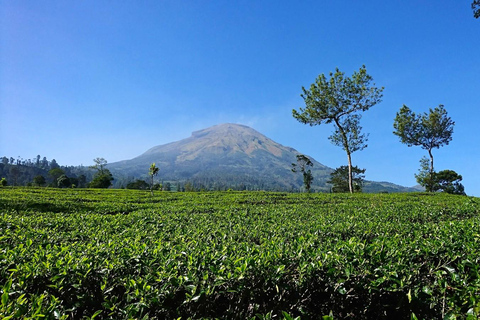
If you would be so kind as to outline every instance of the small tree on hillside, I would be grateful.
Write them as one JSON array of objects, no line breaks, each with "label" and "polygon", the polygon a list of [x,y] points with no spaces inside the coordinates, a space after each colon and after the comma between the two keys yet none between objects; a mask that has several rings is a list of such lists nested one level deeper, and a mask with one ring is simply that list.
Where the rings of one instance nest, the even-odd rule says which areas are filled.
[{"label": "small tree on hillside", "polygon": [[[332,184],[332,189],[331,187],[332,192],[337,193],[345,193],[349,192],[348,166],[341,166],[333,171],[330,175],[331,176],[327,183]],[[366,169],[360,169],[355,165],[352,169],[353,176],[354,192],[361,192],[363,187],[364,181],[365,176],[364,175]]]},{"label": "small tree on hillside", "polygon": [[441,191],[451,194],[465,195],[464,186],[459,182],[462,181],[462,176],[458,174],[452,170],[442,170],[436,174],[436,190]]},{"label": "small tree on hillside", "polygon": [[314,179],[310,169],[306,169],[309,167],[313,167],[313,164],[309,158],[304,155],[298,155],[296,157],[297,159],[297,163],[292,163],[292,172],[301,172],[303,176],[303,180],[305,188],[308,194],[310,191],[311,185]]},{"label": "small tree on hillside", "polygon": [[420,160],[420,168],[418,174],[415,174],[415,176],[417,183],[424,187],[426,191],[430,192],[434,192],[436,188],[435,173],[434,171],[431,171],[428,158],[424,157]]},{"label": "small tree on hillside", "polygon": [[52,179],[50,186],[57,187],[58,187],[58,179],[63,175],[65,175],[65,171],[57,167],[57,168],[50,169],[48,173]]},{"label": "small tree on hillside", "polygon": [[33,184],[37,186],[44,186],[46,183],[46,179],[42,175],[38,175],[36,176],[35,176],[33,180]]},{"label": "small tree on hillside", "polygon": [[103,158],[98,157],[94,159],[93,160],[95,164],[95,165],[89,167],[89,168],[97,170],[100,174],[104,174],[106,169],[105,168],[107,164],[107,160]]},{"label": "small tree on hillside", "polygon": [[60,188],[66,188],[71,186],[71,182],[69,177],[64,174],[57,179],[57,186]]},{"label": "small tree on hillside", "polygon": [[93,160],[95,163],[95,165],[89,167],[92,169],[96,169],[97,171],[94,175],[93,180],[89,183],[89,187],[92,188],[107,188],[111,186],[114,179],[113,176],[109,170],[104,167],[107,165],[107,161],[103,158],[96,158]]},{"label": "small tree on hillside", "polygon": [[373,78],[367,74],[365,66],[362,66],[358,72],[354,72],[350,78],[347,77],[337,68],[335,73],[330,73],[330,79],[328,79],[322,74],[317,78],[315,83],[311,85],[309,91],[302,86],[303,94],[301,95],[305,102],[306,108],[300,108],[299,111],[293,110],[293,117],[304,124],[308,124],[312,126],[316,125],[333,123],[335,129],[333,133],[329,138],[334,145],[342,147],[346,151],[348,159],[348,172],[349,192],[354,192],[351,154],[356,151],[360,151],[367,147],[367,135],[361,133],[361,129],[360,122],[361,116],[358,112],[364,112],[381,101],[383,88],[377,88],[372,82]]},{"label": "small tree on hillside", "polygon": [[149,169],[149,174],[151,177],[151,181],[150,188],[151,194],[153,197],[153,184],[154,176],[156,176],[158,174],[159,170],[155,163],[152,163]]}]

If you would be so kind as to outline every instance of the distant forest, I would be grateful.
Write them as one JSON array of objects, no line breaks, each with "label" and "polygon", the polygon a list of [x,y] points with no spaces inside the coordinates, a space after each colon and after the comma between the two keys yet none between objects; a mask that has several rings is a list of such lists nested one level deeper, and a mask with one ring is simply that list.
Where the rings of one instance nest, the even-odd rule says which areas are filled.
[{"label": "distant forest", "polygon": [[55,159],[49,160],[45,157],[39,155],[35,158],[31,159],[16,158],[3,156],[0,160],[0,179],[5,178],[9,186],[38,186],[61,187],[76,187],[85,188],[95,172],[84,166],[60,166]]},{"label": "distant forest", "polygon": [[[90,183],[94,178],[96,170],[88,166],[66,166],[58,164],[55,159],[50,160],[37,154],[37,157],[30,159],[8,157],[4,156],[0,158],[0,179],[4,179],[7,186],[31,186],[65,188],[88,188]],[[292,188],[288,190],[281,186],[273,180],[260,179],[255,177],[244,176],[242,177],[232,175],[228,176],[223,175],[216,178],[210,177],[196,177],[182,181],[162,181],[161,176],[155,184],[153,189],[168,191],[225,191],[230,189],[239,191],[248,190],[258,190],[281,191],[300,192],[299,189]],[[131,176],[123,176],[117,173],[114,176],[111,187],[116,188],[122,188],[148,190],[150,186],[146,181],[146,174],[144,180]]]}]

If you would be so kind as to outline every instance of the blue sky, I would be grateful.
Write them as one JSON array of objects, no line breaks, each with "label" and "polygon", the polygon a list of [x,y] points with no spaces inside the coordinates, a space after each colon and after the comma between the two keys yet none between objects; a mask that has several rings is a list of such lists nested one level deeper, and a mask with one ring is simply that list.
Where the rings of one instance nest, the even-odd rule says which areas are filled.
[{"label": "blue sky", "polygon": [[292,109],[305,106],[300,94],[302,86],[309,87],[318,75],[339,69],[349,75],[364,65],[376,84],[385,87],[383,101],[362,115],[363,131],[370,134],[368,148],[353,154],[353,164],[366,169],[366,179],[413,186],[421,157],[428,154],[419,147],[406,147],[392,133],[395,114],[404,103],[417,113],[442,104],[456,123],[452,143],[434,151],[436,170],[451,169],[463,175],[466,194],[480,196],[480,174],[476,168],[480,152],[477,121],[480,117],[480,19],[474,19],[469,1],[412,1],[177,1],[0,1],[0,156],[32,158],[39,154],[64,165],[91,165],[95,157],[104,157],[110,162],[133,158],[153,146],[189,137],[192,131],[227,122],[249,125],[277,142],[294,148],[333,168],[347,164],[346,152],[328,142],[328,137],[334,128],[329,125],[311,127],[297,122],[292,116]]}]

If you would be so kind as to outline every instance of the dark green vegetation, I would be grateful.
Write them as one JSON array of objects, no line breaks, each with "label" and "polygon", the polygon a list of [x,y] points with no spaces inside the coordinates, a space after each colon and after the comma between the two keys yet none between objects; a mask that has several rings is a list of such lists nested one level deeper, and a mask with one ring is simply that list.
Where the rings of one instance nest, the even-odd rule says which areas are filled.
[{"label": "dark green vegetation", "polygon": [[247,192],[199,193],[157,193],[152,197],[148,191],[124,190],[13,188],[0,188],[0,315],[16,317],[54,319],[77,319],[94,317],[98,319],[175,319],[179,318],[264,319],[299,316],[303,319],[320,319],[331,312],[335,319],[410,319],[413,313],[419,319],[476,319],[480,312],[480,199],[442,194],[398,194],[394,195],[342,194],[302,194]]},{"label": "dark green vegetation", "polygon": [[312,162],[309,158],[304,155],[297,155],[297,163],[292,163],[292,172],[296,173],[298,172],[302,173],[304,185],[306,192],[310,193],[311,185],[314,179],[310,168],[309,170],[308,167],[313,167],[313,163]]},{"label": "dark green vegetation", "polygon": [[[331,191],[335,193],[345,193],[349,192],[349,180],[348,176],[349,172],[348,166],[341,166],[331,173],[331,177],[329,181],[326,181],[332,185]],[[361,169],[354,165],[351,169],[352,174],[352,178],[354,189],[353,187],[354,192],[362,192],[362,188],[364,184],[365,180],[364,174],[367,169]]]},{"label": "dark green vegetation", "polygon": [[474,17],[478,19],[480,16],[480,0],[474,0],[471,5],[474,15]]},{"label": "dark green vegetation", "polygon": [[34,159],[24,159],[20,158],[16,159],[12,157],[9,158],[5,156],[0,157],[0,179],[5,178],[6,183],[11,186],[44,186],[64,188],[67,187],[73,187],[82,188],[87,187],[87,181],[92,181],[94,178],[94,172],[86,167],[80,166],[60,166],[55,159],[49,160],[44,156],[42,160],[39,154]]}]

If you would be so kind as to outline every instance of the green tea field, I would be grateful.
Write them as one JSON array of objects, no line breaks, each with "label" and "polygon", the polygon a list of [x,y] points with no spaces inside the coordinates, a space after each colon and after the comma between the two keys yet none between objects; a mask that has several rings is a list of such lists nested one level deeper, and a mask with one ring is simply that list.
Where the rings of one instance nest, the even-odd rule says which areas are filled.
[{"label": "green tea field", "polygon": [[0,194],[0,318],[5,319],[472,319],[478,319],[480,312],[480,199],[470,197],[420,193],[404,194],[302,194],[253,192],[217,192],[195,193],[158,192],[152,197],[149,192],[129,190],[22,188],[2,188]]}]

